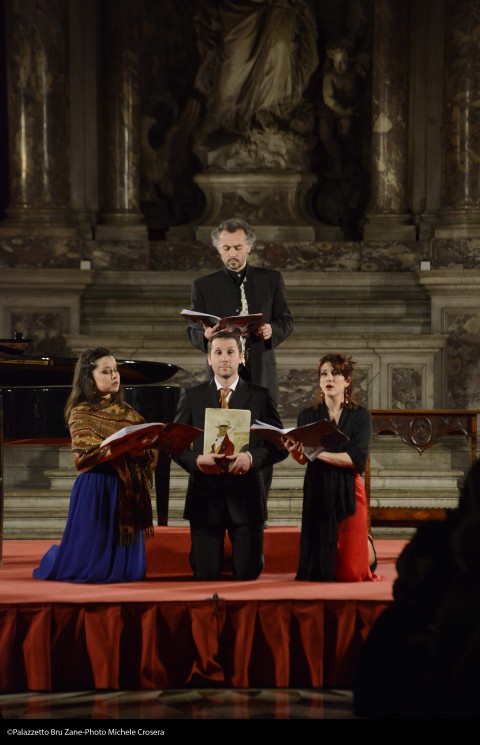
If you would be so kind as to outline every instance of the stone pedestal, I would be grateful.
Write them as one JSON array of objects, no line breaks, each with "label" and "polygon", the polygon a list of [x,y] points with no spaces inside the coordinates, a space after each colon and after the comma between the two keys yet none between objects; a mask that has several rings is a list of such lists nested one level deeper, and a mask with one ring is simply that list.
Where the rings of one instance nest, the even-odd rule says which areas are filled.
[{"label": "stone pedestal", "polygon": [[53,209],[43,208],[39,209],[17,208],[7,208],[6,213],[6,219],[0,226],[0,238],[22,238],[31,237],[37,239],[39,237],[72,239],[77,237],[77,228],[73,225],[71,211],[66,209]]},{"label": "stone pedestal", "polygon": [[416,228],[411,217],[404,213],[400,215],[392,214],[367,214],[367,222],[364,227],[364,240],[370,242],[390,240],[391,241],[415,241],[416,235]]},{"label": "stone pedestal", "polygon": [[480,209],[477,207],[466,207],[455,209],[444,209],[437,219],[437,223],[432,234],[435,239],[476,238],[480,237]]},{"label": "stone pedestal", "polygon": [[225,219],[236,216],[242,217],[254,226],[259,240],[264,241],[280,240],[291,241],[341,240],[342,234],[338,227],[321,224],[308,214],[308,194],[316,182],[316,177],[309,173],[263,171],[264,172],[228,173],[223,171],[199,174],[194,178],[206,196],[206,204],[204,214],[196,223],[174,227],[169,232],[167,238],[195,239],[209,243],[211,230]]},{"label": "stone pedestal", "polygon": [[139,213],[133,215],[129,214],[124,215],[120,214],[102,214],[102,222],[95,226],[95,238],[99,241],[142,241],[148,239],[148,230],[146,225],[142,222],[143,216]]}]

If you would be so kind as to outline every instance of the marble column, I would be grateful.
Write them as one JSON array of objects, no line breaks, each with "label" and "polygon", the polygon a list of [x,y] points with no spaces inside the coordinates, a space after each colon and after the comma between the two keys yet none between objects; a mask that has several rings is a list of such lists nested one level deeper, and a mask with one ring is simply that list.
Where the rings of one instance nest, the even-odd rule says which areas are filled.
[{"label": "marble column", "polygon": [[0,227],[0,235],[27,235],[72,236],[75,232],[71,222],[70,198],[69,159],[70,150],[68,56],[67,48],[68,32],[68,4],[62,0],[10,0],[5,4],[6,20],[7,99],[9,144],[9,178],[10,204],[6,211],[6,219]]},{"label": "marble column", "polygon": [[103,187],[103,206],[95,233],[96,239],[111,240],[139,239],[147,238],[147,230],[140,207],[140,126],[139,61],[140,36],[139,5],[129,0],[105,0],[103,7],[104,39],[103,58],[104,120],[103,157],[104,170]]},{"label": "marble column", "polygon": [[480,8],[478,0],[446,0],[445,12],[445,64],[443,128],[443,156],[442,203],[435,232],[435,238],[470,237],[480,237],[480,110],[478,104],[480,96],[480,51],[478,45],[478,36],[480,32]]},{"label": "marble column", "polygon": [[415,228],[407,206],[408,166],[408,52],[409,48],[408,31],[408,5],[397,0],[376,0],[374,12],[374,37],[372,87],[372,157],[371,196],[364,233],[364,240],[415,240]]}]

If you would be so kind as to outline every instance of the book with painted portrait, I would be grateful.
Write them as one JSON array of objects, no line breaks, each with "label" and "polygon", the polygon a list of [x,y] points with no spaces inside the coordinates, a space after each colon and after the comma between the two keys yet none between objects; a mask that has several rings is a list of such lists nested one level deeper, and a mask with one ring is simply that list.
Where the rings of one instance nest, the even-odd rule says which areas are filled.
[{"label": "book with painted portrait", "polygon": [[251,414],[250,410],[238,409],[205,408],[204,438],[204,454],[214,453],[232,455],[247,450],[249,446],[251,419]]}]

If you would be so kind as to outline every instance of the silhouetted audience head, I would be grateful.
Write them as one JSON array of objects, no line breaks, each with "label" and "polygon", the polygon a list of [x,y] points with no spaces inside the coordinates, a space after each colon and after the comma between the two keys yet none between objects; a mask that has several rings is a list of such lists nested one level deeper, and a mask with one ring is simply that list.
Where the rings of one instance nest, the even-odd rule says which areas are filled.
[{"label": "silhouetted audience head", "polygon": [[480,699],[478,695],[480,684],[480,459],[467,472],[460,494],[457,508],[449,512],[445,521],[429,521],[421,524],[398,558],[397,563],[397,578],[394,584],[394,601],[379,618],[368,636],[359,661],[354,689],[354,704],[357,715],[370,718],[478,718],[480,714]]},{"label": "silhouetted audience head", "polygon": [[480,512],[480,458],[469,470],[465,478],[461,491],[458,504],[458,512],[460,516],[462,516],[476,512]]}]

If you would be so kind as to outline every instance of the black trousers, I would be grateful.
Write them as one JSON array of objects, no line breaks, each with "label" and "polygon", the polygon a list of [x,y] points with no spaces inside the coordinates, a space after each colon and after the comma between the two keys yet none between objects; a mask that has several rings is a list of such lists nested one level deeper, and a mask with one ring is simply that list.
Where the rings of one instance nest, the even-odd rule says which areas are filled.
[{"label": "black trousers", "polygon": [[252,525],[244,524],[236,525],[230,522],[226,524],[218,524],[205,526],[190,524],[191,543],[190,562],[195,578],[199,580],[215,580],[220,579],[224,564],[224,543],[227,532],[232,545],[232,557],[233,579],[243,581],[257,579],[264,567],[263,543],[264,529],[264,523]]}]

